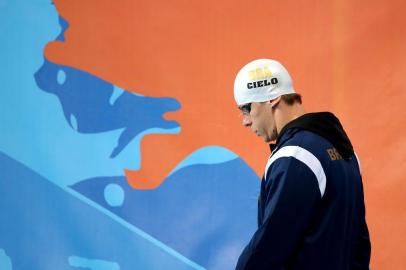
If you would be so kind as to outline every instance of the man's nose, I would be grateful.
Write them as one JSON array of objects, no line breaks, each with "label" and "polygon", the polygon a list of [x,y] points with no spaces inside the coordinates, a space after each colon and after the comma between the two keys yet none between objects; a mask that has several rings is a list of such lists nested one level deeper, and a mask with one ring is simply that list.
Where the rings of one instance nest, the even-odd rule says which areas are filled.
[{"label": "man's nose", "polygon": [[243,115],[243,120],[242,122],[245,127],[247,127],[251,126],[252,122],[249,116],[245,115]]}]

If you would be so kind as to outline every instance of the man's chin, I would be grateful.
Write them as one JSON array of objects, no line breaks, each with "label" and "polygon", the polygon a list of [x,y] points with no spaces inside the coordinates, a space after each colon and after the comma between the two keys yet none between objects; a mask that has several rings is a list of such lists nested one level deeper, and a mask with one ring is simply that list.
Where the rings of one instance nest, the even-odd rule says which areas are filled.
[{"label": "man's chin", "polygon": [[275,140],[273,140],[273,139],[267,136],[266,136],[256,133],[256,135],[262,139],[265,143],[269,143]]},{"label": "man's chin", "polygon": [[267,137],[263,137],[264,142],[269,144],[269,143],[273,141],[272,139]]}]

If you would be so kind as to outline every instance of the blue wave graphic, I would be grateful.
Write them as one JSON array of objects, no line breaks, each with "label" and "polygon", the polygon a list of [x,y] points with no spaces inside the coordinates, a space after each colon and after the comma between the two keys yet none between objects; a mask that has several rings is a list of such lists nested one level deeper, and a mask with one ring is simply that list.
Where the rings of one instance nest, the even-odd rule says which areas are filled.
[{"label": "blue wave graphic", "polygon": [[[213,165],[196,165],[184,168],[171,175],[160,187],[154,190],[135,190],[129,187],[124,177],[114,177],[94,178],[83,181],[72,186],[72,188],[114,213],[160,240],[199,264],[210,269],[232,269],[235,265],[237,259],[243,248],[256,228],[256,206],[260,183],[256,174],[239,158],[225,163]],[[120,186],[123,192],[123,203],[118,206],[111,205],[105,191],[111,185]]]},{"label": "blue wave graphic", "polygon": [[94,258],[118,263],[121,270],[144,269],[172,269],[176,270],[187,269],[204,269],[147,234],[78,194],[55,185],[21,164],[0,152],[0,190],[7,190],[7,196],[0,196],[0,247],[6,250],[13,263],[14,269],[41,270],[65,270],[72,269],[67,259],[73,254],[86,258]]}]

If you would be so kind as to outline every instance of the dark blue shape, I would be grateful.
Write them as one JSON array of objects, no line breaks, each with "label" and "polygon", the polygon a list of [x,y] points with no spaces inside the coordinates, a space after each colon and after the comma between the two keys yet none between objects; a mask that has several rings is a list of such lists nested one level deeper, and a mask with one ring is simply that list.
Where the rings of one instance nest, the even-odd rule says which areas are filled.
[{"label": "dark blue shape", "polygon": [[[77,191],[147,232],[199,264],[210,269],[233,269],[238,256],[254,231],[256,226],[256,208],[260,182],[256,174],[240,158],[226,163],[214,165],[196,165],[184,168],[172,175],[158,188],[154,190],[133,190],[127,183],[124,177],[96,178],[83,181],[72,186]],[[109,206],[106,202],[103,195],[105,187],[111,183],[119,184],[125,192],[125,199],[123,205],[117,208]],[[223,254],[229,250],[235,251],[227,257]],[[215,266],[216,262],[223,260],[221,265]]]},{"label": "dark blue shape", "polygon": [[62,29],[62,30],[60,34],[56,39],[56,40],[61,41],[65,41],[64,33],[65,31],[69,26],[68,22],[63,18],[59,16],[59,23]]},{"label": "dark blue shape", "polygon": [[[108,131],[123,128],[124,130],[120,137],[117,148],[112,153],[113,158],[136,136],[141,132],[147,129],[154,128],[171,129],[179,126],[176,122],[163,119],[162,116],[165,112],[178,110],[180,105],[174,98],[159,98],[141,97],[125,91],[115,102],[112,106],[109,101],[113,92],[114,86],[88,73],[61,65],[57,65],[45,60],[42,66],[35,75],[36,82],[41,89],[45,91],[56,95],[59,99],[67,122],[73,127],[71,121],[71,114],[75,117],[77,124],[77,131],[81,133],[95,133]],[[66,80],[64,84],[60,85],[57,81],[57,74],[62,69],[66,75]]]}]

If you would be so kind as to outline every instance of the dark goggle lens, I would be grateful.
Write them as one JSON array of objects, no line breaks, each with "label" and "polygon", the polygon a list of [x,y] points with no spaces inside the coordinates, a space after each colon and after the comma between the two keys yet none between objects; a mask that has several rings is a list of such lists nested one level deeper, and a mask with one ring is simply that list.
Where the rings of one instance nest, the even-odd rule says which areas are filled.
[{"label": "dark goggle lens", "polygon": [[240,105],[240,109],[243,114],[250,114],[251,108],[251,103],[247,103],[249,104],[245,104],[241,106]]}]

